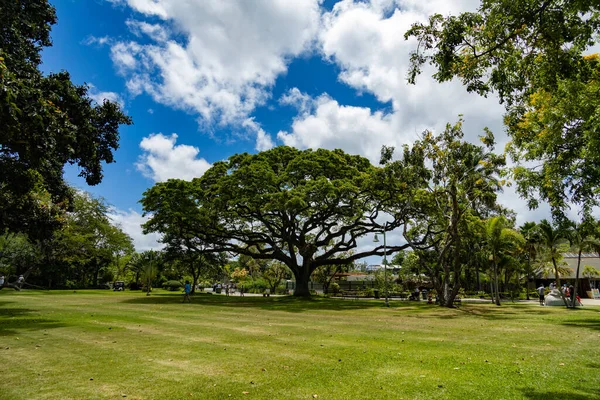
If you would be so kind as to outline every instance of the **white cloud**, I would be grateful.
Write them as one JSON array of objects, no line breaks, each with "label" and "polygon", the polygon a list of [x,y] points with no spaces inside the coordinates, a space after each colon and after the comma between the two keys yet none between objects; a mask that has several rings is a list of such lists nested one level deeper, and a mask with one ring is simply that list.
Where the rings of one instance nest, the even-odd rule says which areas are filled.
[{"label": "white cloud", "polygon": [[107,100],[118,104],[122,107],[124,107],[124,101],[118,93],[107,91],[98,91],[93,84],[89,84],[90,89],[88,92],[88,96],[94,101],[98,104],[103,104],[105,100]]},{"label": "white cloud", "polygon": [[263,151],[268,150],[274,147],[274,143],[270,135],[265,132],[260,126],[259,124],[255,122],[253,118],[248,118],[242,123],[242,127],[246,128],[249,131],[257,133],[256,134],[255,150],[259,151]]},{"label": "white cloud", "polygon": [[160,243],[161,236],[157,233],[151,233],[147,235],[143,234],[141,225],[149,219],[148,217],[144,217],[133,209],[126,211],[116,209],[112,209],[108,216],[114,223],[121,227],[124,232],[131,236],[134,242],[134,245],[137,251],[155,250],[159,250],[163,248],[164,244]]},{"label": "white cloud", "polygon": [[130,19],[125,22],[131,32],[138,36],[145,35],[156,41],[162,42],[166,41],[169,37],[169,31],[162,26],[158,24],[152,24],[142,21]]},{"label": "white cloud", "polygon": [[121,73],[125,74],[133,70],[137,67],[138,63],[136,57],[142,50],[141,46],[134,42],[125,43],[123,42],[118,42],[111,47],[111,58],[113,62],[117,68]]},{"label": "white cloud", "polygon": [[112,41],[111,37],[106,36],[100,37],[96,37],[92,35],[91,35],[81,42],[87,46],[96,44],[97,45],[102,46],[106,44],[110,44]]},{"label": "white cloud", "polygon": [[303,93],[297,88],[293,88],[279,98],[279,104],[284,105],[289,105],[297,108],[300,113],[305,113],[311,110],[312,105],[314,104],[313,100],[310,96],[305,93]]},{"label": "white cloud", "polygon": [[[134,41],[116,43],[112,48],[112,57],[115,64],[128,81],[127,87],[135,94],[146,92],[158,102],[199,114],[205,122],[242,123],[257,106],[263,104],[270,95],[270,89],[278,75],[286,72],[289,59],[300,54],[310,47],[318,28],[320,15],[319,0],[294,1],[282,0],[230,1],[182,0],[127,0],[128,7],[151,18],[161,20],[160,25],[139,21],[132,21],[128,23],[135,32],[149,34],[157,44],[141,44]],[[165,27],[170,27],[185,38],[185,44],[170,40]]]},{"label": "white cloud", "polygon": [[[341,105],[335,100],[326,95],[322,95],[316,99],[303,103],[302,107],[308,110],[300,115],[293,123],[291,132],[278,132],[278,138],[286,145],[301,148],[326,148],[331,149],[340,148],[350,153],[363,155],[370,159],[374,164],[378,163],[381,148],[383,144],[399,147],[415,138],[410,135],[399,135],[400,128],[394,114],[388,114],[381,112],[372,112],[370,108],[347,106]],[[304,99],[305,95],[301,94],[299,98]]]},{"label": "white cloud", "polygon": [[160,133],[143,138],[140,144],[140,148],[145,152],[139,157],[136,167],[146,176],[158,182],[165,181],[171,178],[175,178],[189,180],[193,178],[202,176],[204,172],[210,168],[211,164],[204,159],[197,157],[200,151],[197,147],[186,145],[176,145],[177,136],[174,132],[171,136],[166,136]]}]

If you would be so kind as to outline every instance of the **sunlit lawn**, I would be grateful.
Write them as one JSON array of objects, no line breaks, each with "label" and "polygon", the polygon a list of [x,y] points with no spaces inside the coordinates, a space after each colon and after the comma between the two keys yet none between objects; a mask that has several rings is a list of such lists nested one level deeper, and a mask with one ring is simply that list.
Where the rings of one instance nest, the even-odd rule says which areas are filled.
[{"label": "sunlit lawn", "polygon": [[312,399],[316,395],[318,399],[421,399],[438,398],[461,399],[600,399],[600,308],[588,307],[575,311],[524,304],[497,307],[490,304],[468,305],[452,310],[425,304],[393,302],[390,309],[383,308],[381,302],[342,300],[245,297],[195,296],[192,304],[181,304],[181,295],[161,292],[148,297],[139,292],[78,291],[74,292],[20,292],[1,290],[0,295],[0,399],[186,399]]}]

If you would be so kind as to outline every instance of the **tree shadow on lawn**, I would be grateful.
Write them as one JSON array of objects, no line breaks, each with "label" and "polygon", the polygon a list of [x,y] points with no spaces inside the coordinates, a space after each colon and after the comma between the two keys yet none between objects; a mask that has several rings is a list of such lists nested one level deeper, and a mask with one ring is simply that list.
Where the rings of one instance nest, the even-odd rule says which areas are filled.
[{"label": "tree shadow on lawn", "polygon": [[562,325],[574,327],[591,329],[600,331],[600,316],[596,318],[575,319],[567,321],[561,323]]},{"label": "tree shadow on lawn", "polygon": [[[477,306],[473,307],[468,305],[456,308],[458,311],[475,316],[493,320],[510,319],[519,319],[518,315],[523,315],[522,319],[527,319],[532,315],[538,316],[548,314],[548,307],[540,307],[523,304],[513,304],[515,305],[510,305],[494,306],[496,305]],[[582,308],[570,309],[559,307],[553,307],[553,309],[562,309],[567,312],[566,316],[570,316],[570,313],[577,312],[581,310],[588,312],[600,312],[600,311],[588,309],[584,310]]]},{"label": "tree shadow on lawn", "polygon": [[17,335],[24,330],[42,330],[54,328],[64,327],[69,325],[57,321],[48,319],[31,316],[31,314],[39,311],[26,308],[5,308],[7,304],[13,303],[11,302],[0,302],[0,336],[12,336]]},{"label": "tree shadow on lawn", "polygon": [[[319,297],[301,298],[289,296],[281,297],[269,297],[269,298],[249,296],[242,297],[238,296],[228,296],[204,294],[192,296],[192,301],[191,305],[239,308],[258,308],[266,310],[294,312],[299,313],[309,311],[323,310],[338,311],[365,309],[385,308],[383,301],[331,299]],[[123,303],[142,304],[174,304],[181,303],[182,299],[182,295],[162,294],[124,299]],[[403,308],[410,309],[421,308],[412,303],[393,302],[392,308]],[[182,308],[190,304],[181,304]],[[421,307],[425,310],[429,307]]]},{"label": "tree shadow on lawn", "polygon": [[594,388],[586,388],[576,389],[577,393],[573,390],[567,391],[540,391],[530,388],[526,388],[522,390],[523,392],[524,398],[534,400],[560,399],[579,400],[600,400],[600,395],[594,392]]}]

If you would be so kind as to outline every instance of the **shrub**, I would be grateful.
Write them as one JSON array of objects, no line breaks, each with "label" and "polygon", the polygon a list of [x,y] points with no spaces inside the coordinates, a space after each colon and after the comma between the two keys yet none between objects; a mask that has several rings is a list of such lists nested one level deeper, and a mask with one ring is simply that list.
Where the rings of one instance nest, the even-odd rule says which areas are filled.
[{"label": "shrub", "polygon": [[336,282],[332,282],[329,287],[329,291],[330,291],[334,294],[335,294],[339,293],[340,289],[340,287],[338,283]]},{"label": "shrub", "polygon": [[179,281],[173,280],[171,280],[164,283],[163,283],[162,287],[167,290],[171,291],[175,291],[183,287],[183,284]]},{"label": "shrub", "polygon": [[247,293],[262,293],[266,290],[265,289],[269,287],[268,283],[263,279],[262,278],[259,278],[251,280],[247,280],[243,283],[244,291]]}]

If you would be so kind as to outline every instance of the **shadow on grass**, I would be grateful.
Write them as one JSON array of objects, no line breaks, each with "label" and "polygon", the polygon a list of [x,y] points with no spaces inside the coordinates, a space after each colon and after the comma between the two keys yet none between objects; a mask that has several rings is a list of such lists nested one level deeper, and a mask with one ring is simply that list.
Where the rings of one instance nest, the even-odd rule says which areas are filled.
[{"label": "shadow on grass", "polygon": [[12,336],[17,335],[24,330],[43,330],[68,326],[66,324],[53,320],[37,317],[30,314],[37,312],[37,310],[26,308],[5,308],[7,304],[13,303],[11,302],[0,302],[0,336]]},{"label": "shadow on grass", "polygon": [[524,398],[534,400],[560,399],[579,400],[600,400],[600,396],[595,392],[593,388],[589,389],[582,389],[578,392],[568,391],[539,391],[532,389],[528,388],[523,390],[523,394]]},{"label": "shadow on grass", "polygon": [[589,363],[585,364],[585,367],[589,368],[600,369],[600,363],[596,362],[587,362]]},{"label": "shadow on grass", "polygon": [[563,322],[562,325],[576,327],[581,328],[585,328],[595,330],[599,330],[600,332],[600,318],[587,318],[585,319],[575,319]]},{"label": "shadow on grass", "polygon": [[[383,301],[354,300],[332,299],[320,297],[300,298],[288,296],[282,297],[269,297],[269,298],[250,296],[241,297],[203,294],[193,296],[191,305],[239,308],[258,308],[266,310],[294,312],[299,313],[301,312],[323,310],[336,311],[385,308]],[[155,295],[124,299],[123,303],[138,304],[177,304],[182,302],[182,295],[164,294],[157,294]],[[414,309],[416,304],[405,302],[393,302],[392,308],[401,308]],[[182,306],[190,306],[187,304],[182,304]]]}]

